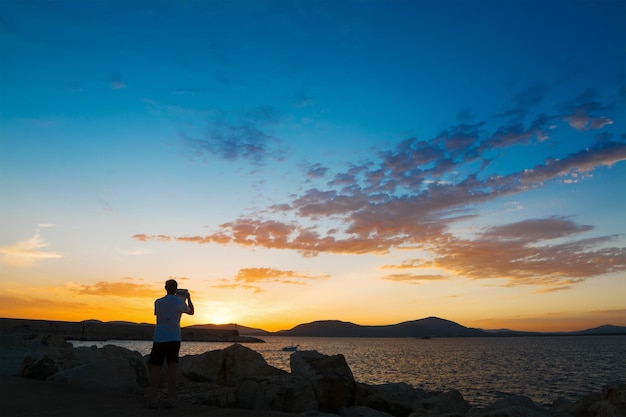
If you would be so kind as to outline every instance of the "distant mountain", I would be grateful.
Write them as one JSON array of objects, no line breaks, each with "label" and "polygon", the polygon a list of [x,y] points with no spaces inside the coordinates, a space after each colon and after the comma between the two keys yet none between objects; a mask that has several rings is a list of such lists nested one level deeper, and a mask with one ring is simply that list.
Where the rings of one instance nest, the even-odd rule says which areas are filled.
[{"label": "distant mountain", "polygon": [[569,332],[566,334],[579,335],[626,335],[626,326],[603,325],[598,327],[574,332]]},{"label": "distant mountain", "polygon": [[455,322],[435,317],[427,318],[390,325],[374,326],[364,326],[336,320],[318,321],[299,325],[289,330],[284,330],[274,333],[275,335],[286,336],[337,337],[466,337],[485,336],[490,335],[483,330],[465,327]]},{"label": "distant mountain", "polygon": [[494,336],[565,336],[588,335],[626,335],[626,327],[622,326],[607,325],[603,325],[598,327],[579,331],[559,332],[537,332],[517,331],[509,329],[500,329],[486,330],[487,333]]}]

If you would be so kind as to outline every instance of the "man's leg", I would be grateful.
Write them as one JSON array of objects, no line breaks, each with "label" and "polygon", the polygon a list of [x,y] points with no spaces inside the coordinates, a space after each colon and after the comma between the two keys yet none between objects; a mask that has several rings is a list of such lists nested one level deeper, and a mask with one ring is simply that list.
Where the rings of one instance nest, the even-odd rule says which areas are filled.
[{"label": "man's leg", "polygon": [[168,364],[168,391],[170,395],[174,395],[176,394],[177,384],[177,380],[176,382],[177,377],[178,363],[176,362],[172,362]]},{"label": "man's leg", "polygon": [[157,407],[157,395],[160,383],[161,375],[161,366],[153,364],[150,364],[150,386],[147,406],[152,407]]},{"label": "man's leg", "polygon": [[180,347],[180,342],[171,342],[168,346],[168,350],[166,359],[168,367],[168,399],[165,405],[167,407],[173,407],[176,401],[177,379],[178,364]]},{"label": "man's leg", "polygon": [[158,408],[157,396],[161,378],[161,370],[164,359],[165,361],[164,344],[155,342],[153,345],[148,362],[149,364],[149,374],[150,386],[147,398],[146,406],[150,408]]},{"label": "man's leg", "polygon": [[176,378],[177,380],[178,362],[169,362],[168,365],[168,398],[165,404],[165,406],[169,408],[174,406],[177,399],[176,396],[177,387],[177,383]]}]

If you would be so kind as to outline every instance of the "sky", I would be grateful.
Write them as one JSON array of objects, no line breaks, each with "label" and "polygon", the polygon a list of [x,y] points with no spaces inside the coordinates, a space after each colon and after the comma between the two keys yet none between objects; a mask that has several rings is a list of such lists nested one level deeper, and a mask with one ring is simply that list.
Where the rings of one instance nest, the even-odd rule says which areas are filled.
[{"label": "sky", "polygon": [[164,295],[164,282],[171,277],[190,290],[197,314],[182,318],[182,325],[231,323],[275,331],[318,320],[341,320],[363,325],[384,325],[436,316],[470,327],[542,331],[580,330],[605,324],[626,325],[626,71],[626,1],[486,0],[100,1],[0,1],[0,312],[0,317],[78,321],[90,319],[154,323],[153,300]]}]

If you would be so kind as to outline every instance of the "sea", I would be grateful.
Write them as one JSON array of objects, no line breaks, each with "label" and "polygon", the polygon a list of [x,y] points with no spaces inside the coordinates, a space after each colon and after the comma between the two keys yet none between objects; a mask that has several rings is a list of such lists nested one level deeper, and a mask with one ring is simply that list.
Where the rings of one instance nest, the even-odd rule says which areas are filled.
[{"label": "sea", "polygon": [[[576,400],[590,393],[600,391],[607,383],[626,382],[626,336],[559,336],[468,338],[341,338],[262,336],[265,343],[244,343],[247,347],[260,353],[270,365],[290,372],[289,358],[292,353],[281,350],[284,346],[298,345],[298,350],[314,350],[327,355],[343,354],[357,381],[369,384],[379,384],[403,382],[428,391],[458,390],[469,403],[479,407],[489,405],[503,395],[512,394],[525,395],[538,404],[551,405],[555,399]],[[137,351],[144,355],[149,354],[153,342],[145,341],[112,340],[105,342],[73,341],[74,347],[113,344]],[[182,342],[180,356],[201,354],[208,351],[226,348],[233,343],[195,342]]]}]

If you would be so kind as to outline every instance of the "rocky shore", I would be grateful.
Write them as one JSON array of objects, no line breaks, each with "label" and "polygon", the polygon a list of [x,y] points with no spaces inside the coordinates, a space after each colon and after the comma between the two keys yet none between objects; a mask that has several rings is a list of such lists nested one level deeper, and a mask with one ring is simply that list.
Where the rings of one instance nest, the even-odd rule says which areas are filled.
[{"label": "rocky shore", "polygon": [[[456,390],[437,392],[421,390],[404,383],[369,385],[356,381],[343,355],[325,355],[315,351],[297,351],[290,356],[291,373],[270,366],[258,352],[236,343],[224,349],[181,357],[179,369],[179,396],[176,410],[144,410],[140,408],[148,383],[147,359],[139,353],[113,345],[75,348],[60,335],[42,334],[31,336],[3,333],[0,337],[0,373],[3,393],[1,410],[9,415],[115,415],[120,416],[201,415],[243,417],[248,416],[318,416],[381,417],[386,416],[421,417],[626,417],[626,386],[624,382],[607,384],[601,392],[590,393],[577,401],[554,400],[550,407],[538,405],[525,396],[504,395],[492,404],[482,407],[472,405]],[[57,398],[57,404],[45,403],[47,398]],[[85,398],[94,398],[91,404]],[[59,397],[67,399],[61,404]]]}]

